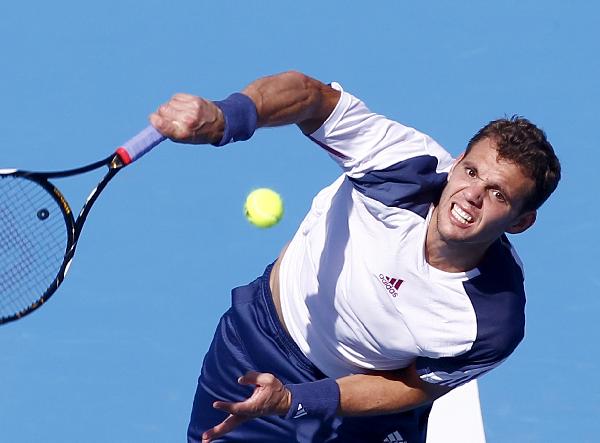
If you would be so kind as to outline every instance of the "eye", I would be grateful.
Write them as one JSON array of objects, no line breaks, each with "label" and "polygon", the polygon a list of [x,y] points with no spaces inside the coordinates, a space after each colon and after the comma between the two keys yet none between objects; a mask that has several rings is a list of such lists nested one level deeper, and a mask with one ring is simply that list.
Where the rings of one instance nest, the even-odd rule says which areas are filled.
[{"label": "eye", "polygon": [[506,198],[505,197],[500,191],[496,190],[492,190],[492,193],[495,199],[500,202],[506,202]]},{"label": "eye", "polygon": [[478,175],[477,174],[476,172],[473,168],[467,167],[466,166],[465,171],[466,173],[469,177],[474,178]]}]

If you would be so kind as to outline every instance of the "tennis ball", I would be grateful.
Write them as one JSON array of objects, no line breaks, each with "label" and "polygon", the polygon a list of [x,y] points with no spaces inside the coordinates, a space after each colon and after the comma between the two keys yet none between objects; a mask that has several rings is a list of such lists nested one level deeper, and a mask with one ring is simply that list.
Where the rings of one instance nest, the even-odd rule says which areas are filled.
[{"label": "tennis ball", "polygon": [[271,227],[278,223],[281,219],[284,211],[282,199],[278,193],[268,188],[259,188],[251,192],[247,197],[244,207],[244,213],[249,222],[258,227],[263,228]]}]

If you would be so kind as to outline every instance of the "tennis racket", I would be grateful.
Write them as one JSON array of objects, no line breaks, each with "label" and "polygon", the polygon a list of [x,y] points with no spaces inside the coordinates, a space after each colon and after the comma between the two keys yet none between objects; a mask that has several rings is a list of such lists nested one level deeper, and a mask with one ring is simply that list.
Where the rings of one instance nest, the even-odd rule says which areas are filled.
[{"label": "tennis racket", "polygon": [[[111,179],[125,166],[137,160],[165,139],[155,128],[148,126],[105,159],[79,168],[52,172],[34,172],[11,169],[0,169],[0,325],[20,319],[43,305],[56,291],[63,281],[73,258],[84,223],[95,201]],[[48,180],[83,174],[106,166],[108,170],[89,196],[76,219],[62,193]]]}]

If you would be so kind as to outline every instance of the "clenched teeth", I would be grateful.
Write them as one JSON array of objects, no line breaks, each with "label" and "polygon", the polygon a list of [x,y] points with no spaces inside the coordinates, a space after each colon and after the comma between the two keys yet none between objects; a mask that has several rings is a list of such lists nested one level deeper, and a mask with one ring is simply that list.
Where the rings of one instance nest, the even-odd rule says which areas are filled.
[{"label": "clenched teeth", "polygon": [[461,209],[458,205],[454,204],[452,207],[451,212],[455,219],[464,224],[468,224],[471,220],[472,222],[473,217]]}]

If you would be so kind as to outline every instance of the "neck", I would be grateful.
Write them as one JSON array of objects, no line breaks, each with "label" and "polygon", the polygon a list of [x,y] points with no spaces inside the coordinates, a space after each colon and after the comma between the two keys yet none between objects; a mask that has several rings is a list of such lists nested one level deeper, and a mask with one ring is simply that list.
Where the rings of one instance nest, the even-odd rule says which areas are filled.
[{"label": "neck", "polygon": [[447,272],[464,272],[472,269],[476,267],[482,259],[490,244],[483,245],[457,241],[448,241],[441,236],[437,228],[437,206],[433,213],[427,230],[427,234],[425,244],[425,257],[429,265],[437,269]]}]

